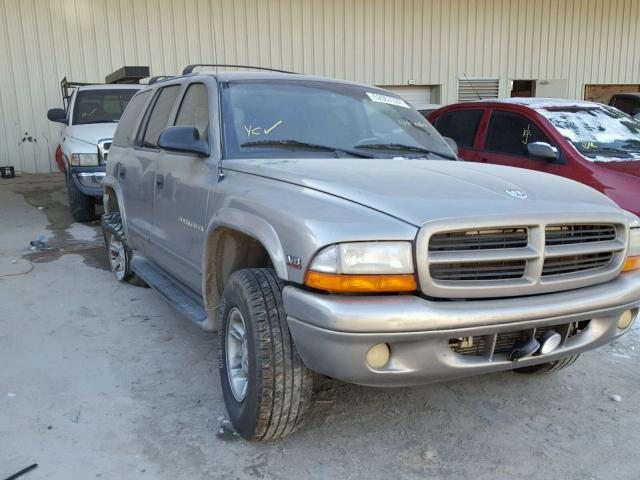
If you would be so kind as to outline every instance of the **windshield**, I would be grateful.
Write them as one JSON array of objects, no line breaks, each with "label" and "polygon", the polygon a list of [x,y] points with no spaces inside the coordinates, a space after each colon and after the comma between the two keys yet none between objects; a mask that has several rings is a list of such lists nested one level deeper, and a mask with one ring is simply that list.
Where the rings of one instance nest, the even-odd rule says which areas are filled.
[{"label": "windshield", "polygon": [[605,162],[619,161],[640,160],[640,121],[635,119],[616,109],[604,106],[587,107],[576,107],[559,109],[551,108],[537,111],[550,121],[559,131],[584,157],[592,161],[601,161]]},{"label": "windshield", "polygon": [[125,108],[133,96],[139,90],[112,89],[108,90],[94,90],[78,91],[75,99],[73,115],[73,124],[109,123],[118,122]]},{"label": "windshield", "polygon": [[225,158],[282,157],[287,158],[340,156],[371,157],[455,158],[445,142],[433,127],[416,111],[400,98],[377,89],[333,82],[292,80],[284,81],[247,80],[221,84],[222,97]]}]

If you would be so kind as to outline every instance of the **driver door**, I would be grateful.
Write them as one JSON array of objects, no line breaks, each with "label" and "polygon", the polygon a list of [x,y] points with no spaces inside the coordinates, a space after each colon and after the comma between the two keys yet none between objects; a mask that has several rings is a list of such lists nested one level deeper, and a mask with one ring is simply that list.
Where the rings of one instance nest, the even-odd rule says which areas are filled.
[{"label": "driver door", "polygon": [[534,170],[555,174],[560,174],[559,169],[560,165],[559,161],[550,161],[530,156],[527,152],[527,144],[535,142],[545,142],[561,150],[548,137],[537,124],[534,120],[520,113],[501,110],[493,110],[490,115],[489,123],[483,143],[478,153],[479,161],[483,163],[497,164]]}]

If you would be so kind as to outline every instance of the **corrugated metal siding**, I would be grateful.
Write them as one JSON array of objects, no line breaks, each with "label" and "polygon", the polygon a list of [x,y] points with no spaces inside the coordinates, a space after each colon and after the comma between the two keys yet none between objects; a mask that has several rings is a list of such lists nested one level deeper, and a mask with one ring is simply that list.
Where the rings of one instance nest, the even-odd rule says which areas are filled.
[{"label": "corrugated metal siding", "polygon": [[441,102],[456,102],[458,78],[500,78],[500,96],[506,96],[510,79],[567,79],[569,97],[581,98],[584,84],[640,84],[640,2],[633,0],[415,0],[0,0],[0,164],[12,164],[27,172],[50,171],[59,127],[46,121],[46,109],[60,104],[58,81],[65,75],[77,81],[101,81],[106,74],[125,64],[150,65],[153,74],[176,74],[186,63],[211,62],[247,63],[344,78],[379,85],[403,85],[412,80],[419,85],[441,85]]}]

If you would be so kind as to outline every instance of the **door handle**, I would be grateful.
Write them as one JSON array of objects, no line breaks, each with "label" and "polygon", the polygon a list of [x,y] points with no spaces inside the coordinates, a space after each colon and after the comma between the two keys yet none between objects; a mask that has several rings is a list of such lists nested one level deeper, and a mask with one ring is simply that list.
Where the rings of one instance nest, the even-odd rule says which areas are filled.
[{"label": "door handle", "polygon": [[164,175],[160,174],[156,174],[156,185],[158,189],[162,189],[164,185]]},{"label": "door handle", "polygon": [[126,169],[124,166],[120,165],[118,167],[118,177],[121,178],[125,178],[126,174]]}]

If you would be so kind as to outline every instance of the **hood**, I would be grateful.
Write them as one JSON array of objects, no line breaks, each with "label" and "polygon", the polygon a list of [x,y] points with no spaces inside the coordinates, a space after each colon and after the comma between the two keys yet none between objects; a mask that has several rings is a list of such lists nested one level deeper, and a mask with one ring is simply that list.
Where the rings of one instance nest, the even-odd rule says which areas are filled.
[{"label": "hood", "polygon": [[640,177],[640,159],[634,160],[599,162],[601,161],[594,162],[599,168],[603,168],[620,172],[628,174],[636,177]]},{"label": "hood", "polygon": [[92,145],[97,146],[99,140],[112,139],[118,124],[113,122],[110,123],[84,124],[70,126],[65,129],[64,136],[73,138]]},{"label": "hood", "polygon": [[493,165],[438,160],[333,158],[328,159],[223,160],[223,168],[291,183],[343,198],[395,217],[418,227],[429,221],[450,218],[474,218],[499,214],[581,213],[590,214],[620,212],[615,203],[600,193],[579,183],[556,176],[522,169]]}]

